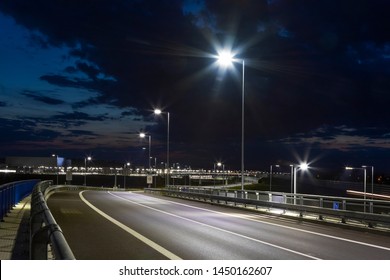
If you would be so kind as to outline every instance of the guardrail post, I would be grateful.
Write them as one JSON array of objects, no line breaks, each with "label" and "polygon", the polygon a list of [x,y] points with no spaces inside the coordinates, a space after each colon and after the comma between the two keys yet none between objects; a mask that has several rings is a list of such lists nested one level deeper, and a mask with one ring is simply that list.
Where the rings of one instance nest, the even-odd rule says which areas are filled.
[{"label": "guardrail post", "polygon": [[[319,207],[322,208],[323,208],[323,200],[322,196],[319,200]],[[321,214],[319,214],[319,220],[323,220],[323,215]]]},{"label": "guardrail post", "polygon": [[342,209],[345,210],[346,210],[346,200],[342,200]]},{"label": "guardrail post", "polygon": [[372,215],[373,212],[373,203],[374,202],[370,201],[369,206],[369,210]]},{"label": "guardrail post", "polygon": [[[256,192],[256,200],[259,201],[259,192]],[[258,209],[258,203],[256,203],[255,208]]]}]

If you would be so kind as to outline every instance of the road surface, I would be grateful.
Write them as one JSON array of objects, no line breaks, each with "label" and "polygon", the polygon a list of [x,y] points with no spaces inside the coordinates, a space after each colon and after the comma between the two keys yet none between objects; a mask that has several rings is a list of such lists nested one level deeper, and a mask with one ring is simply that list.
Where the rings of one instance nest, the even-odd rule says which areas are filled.
[{"label": "road surface", "polygon": [[191,201],[147,195],[141,192],[74,191],[67,191],[54,194],[48,199],[49,208],[63,232],[77,259],[103,259],[107,260],[134,259],[148,260],[175,259],[207,260],[218,259],[258,260],[262,259],[271,260],[277,259],[286,260],[326,259],[335,260],[390,259],[390,238],[385,235],[323,224],[299,221],[253,213],[246,211]]}]

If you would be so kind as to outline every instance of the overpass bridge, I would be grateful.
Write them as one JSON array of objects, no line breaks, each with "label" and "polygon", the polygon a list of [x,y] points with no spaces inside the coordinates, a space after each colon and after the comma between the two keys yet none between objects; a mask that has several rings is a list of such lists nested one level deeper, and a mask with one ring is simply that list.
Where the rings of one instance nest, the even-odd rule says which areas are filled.
[{"label": "overpass bridge", "polygon": [[[224,259],[239,260],[272,260],[276,259],[289,260],[323,259],[342,260],[390,259],[390,241],[388,237],[388,229],[376,229],[337,222],[331,223],[324,223],[316,217],[289,217],[285,211],[272,214],[240,207],[226,207],[234,201],[240,205],[246,197],[217,196],[229,198],[223,206],[213,201],[215,193],[205,192],[195,199],[179,199],[178,190],[182,195],[185,190],[173,189],[170,196],[162,195],[161,190],[147,191],[119,191],[114,189],[88,188],[73,186],[59,186],[52,189],[46,200],[49,209],[64,236],[76,259],[97,260],[128,260],[132,259],[151,260],[179,259],[202,260]],[[267,205],[268,209],[278,209]]]}]

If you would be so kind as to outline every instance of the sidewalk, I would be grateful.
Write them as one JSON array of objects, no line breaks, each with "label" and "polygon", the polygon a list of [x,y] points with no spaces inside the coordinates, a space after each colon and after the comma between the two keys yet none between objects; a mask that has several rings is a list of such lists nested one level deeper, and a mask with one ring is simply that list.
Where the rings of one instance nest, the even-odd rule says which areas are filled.
[{"label": "sidewalk", "polygon": [[30,205],[30,195],[20,202],[4,217],[4,221],[0,222],[0,260],[25,260],[29,259],[29,231]]}]

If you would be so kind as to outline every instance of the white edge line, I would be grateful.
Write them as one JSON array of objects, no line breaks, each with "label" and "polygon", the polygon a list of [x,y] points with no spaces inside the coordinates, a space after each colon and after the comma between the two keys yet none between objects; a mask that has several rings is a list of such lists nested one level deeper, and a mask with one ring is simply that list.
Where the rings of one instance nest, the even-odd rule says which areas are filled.
[{"label": "white edge line", "polygon": [[84,198],[83,194],[84,190],[83,191],[79,193],[79,195],[82,201],[99,214],[111,222],[132,235],[144,243],[168,258],[168,259],[175,260],[181,260],[181,258],[151,240],[135,231],[118,221],[105,213],[93,205],[88,201]]},{"label": "white edge line", "polygon": [[118,198],[134,204],[154,211],[162,213],[166,215],[172,216],[176,218],[191,222],[200,225],[214,229],[223,232],[243,238],[249,240],[269,246],[283,250],[292,253],[306,257],[311,259],[320,260],[319,258],[309,255],[296,251],[283,247],[270,243],[250,237],[237,233],[220,228],[210,225],[206,224],[187,218],[174,214],[161,210],[148,206],[144,205],[128,199],[119,196],[114,194],[109,191],[108,192],[109,194]]}]

